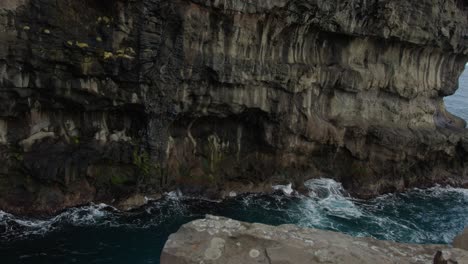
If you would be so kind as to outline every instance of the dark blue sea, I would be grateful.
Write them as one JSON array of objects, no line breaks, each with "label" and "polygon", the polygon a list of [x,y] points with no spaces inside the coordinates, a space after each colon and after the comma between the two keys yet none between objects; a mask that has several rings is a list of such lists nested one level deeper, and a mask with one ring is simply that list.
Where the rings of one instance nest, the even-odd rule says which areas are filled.
[{"label": "dark blue sea", "polygon": [[[278,186],[279,194],[267,195],[256,194],[236,197],[222,201],[211,201],[186,197],[176,192],[168,193],[163,200],[150,202],[146,207],[130,212],[121,212],[104,204],[95,204],[67,210],[54,217],[43,219],[22,218],[0,211],[0,264],[17,263],[110,263],[116,264],[123,263],[159,263],[159,256],[167,237],[183,224],[208,214],[225,216],[240,220],[276,225],[293,223],[305,227],[312,227],[343,232],[355,236],[367,236],[401,242],[422,243],[450,243],[453,239],[468,223],[468,190],[455,188],[439,187],[424,190],[416,189],[400,194],[384,195],[368,201],[354,199],[347,195],[341,184],[330,179],[315,179],[307,182],[308,194],[290,193],[289,186]],[[455,114],[468,120],[468,71],[464,72],[460,82],[460,88],[455,95],[446,99],[447,108]]]},{"label": "dark blue sea", "polygon": [[462,231],[464,226],[468,224],[468,190],[464,189],[435,187],[427,190],[416,189],[406,193],[386,195],[367,201],[354,199],[348,196],[339,183],[329,179],[317,179],[306,182],[310,192],[307,196],[295,193],[288,195],[281,192],[273,195],[248,195],[221,201],[210,201],[185,197],[175,192],[170,193],[162,200],[151,202],[145,207],[129,213],[123,213],[103,204],[97,204],[67,210],[54,217],[46,219],[19,218],[4,212],[0,212],[0,263],[159,263],[159,256],[167,237],[185,223],[193,219],[202,218],[206,214],[221,215],[244,221],[257,222],[275,225],[293,223],[305,227],[312,227],[343,232],[356,236],[366,236],[403,242],[422,243],[450,243],[456,234]]}]

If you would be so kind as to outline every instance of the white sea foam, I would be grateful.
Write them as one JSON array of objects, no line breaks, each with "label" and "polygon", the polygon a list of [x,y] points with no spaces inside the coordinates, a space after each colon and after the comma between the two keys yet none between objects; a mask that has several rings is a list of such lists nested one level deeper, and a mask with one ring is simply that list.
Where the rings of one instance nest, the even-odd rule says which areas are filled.
[{"label": "white sea foam", "polygon": [[9,238],[13,237],[17,238],[26,237],[32,235],[42,235],[55,230],[59,228],[60,225],[66,224],[78,226],[96,225],[100,219],[112,214],[110,211],[116,210],[116,209],[105,204],[91,204],[91,205],[78,208],[71,208],[49,219],[43,219],[21,218],[5,212],[0,211],[0,226],[3,230],[2,236]]},{"label": "white sea foam", "polygon": [[293,194],[294,192],[293,188],[292,187],[292,183],[290,183],[286,185],[276,185],[272,186],[272,189],[275,190],[283,192],[284,194],[289,196]]},{"label": "white sea foam", "polygon": [[105,228],[159,228],[177,220],[198,218],[207,213],[212,214],[231,212],[230,217],[239,217],[243,220],[270,223],[291,223],[306,227],[320,228],[345,232],[355,236],[370,236],[398,241],[420,243],[449,242],[468,222],[468,190],[464,189],[437,186],[429,189],[417,189],[401,194],[387,194],[368,201],[354,199],[348,195],[340,183],[330,179],[314,179],[304,183],[309,191],[308,196],[295,193],[291,185],[276,186],[276,190],[280,190],[287,195],[270,195],[258,194],[240,195],[222,202],[184,196],[180,191],[169,192],[162,200],[150,202],[143,209],[127,213],[121,212],[104,204],[94,204],[78,208],[72,208],[48,219],[36,219],[16,217],[11,214],[0,211],[0,239],[19,239],[34,235],[41,235],[72,226],[78,227],[97,226]]},{"label": "white sea foam", "polygon": [[301,200],[300,205],[300,211],[304,213],[305,217],[301,218],[299,222],[300,225],[312,227],[320,227],[330,229],[337,229],[330,220],[329,217],[333,217],[347,219],[354,219],[362,217],[363,215],[360,208],[355,205],[346,192],[341,184],[331,179],[320,178],[307,181],[305,185],[309,190],[309,196]]},{"label": "white sea foam", "polygon": [[[305,186],[309,189],[309,196],[301,199],[298,208],[291,208],[299,212],[290,214],[296,214],[297,224],[303,226],[343,231],[356,236],[372,236],[389,240],[406,241],[417,243],[427,243],[427,241],[439,241],[450,242],[457,233],[459,229],[468,223],[468,219],[464,219],[468,212],[468,207],[462,205],[468,203],[468,189],[437,186],[429,189],[415,189],[403,194],[391,194],[383,195],[369,201],[365,201],[354,199],[348,195],[340,183],[330,179],[314,179],[306,182]],[[445,205],[445,203],[455,202],[458,206]],[[442,207],[447,206],[446,213],[441,213]],[[457,215],[461,215],[459,221],[454,221]],[[448,226],[444,227],[435,223],[440,222]],[[429,201],[441,203],[433,206]],[[430,226],[434,220],[434,227]],[[437,232],[432,231],[435,228]]]},{"label": "white sea foam", "polygon": [[181,200],[179,199],[183,198],[183,194],[178,188],[177,190],[169,192],[170,193],[166,193],[166,195],[169,199],[176,200]]}]

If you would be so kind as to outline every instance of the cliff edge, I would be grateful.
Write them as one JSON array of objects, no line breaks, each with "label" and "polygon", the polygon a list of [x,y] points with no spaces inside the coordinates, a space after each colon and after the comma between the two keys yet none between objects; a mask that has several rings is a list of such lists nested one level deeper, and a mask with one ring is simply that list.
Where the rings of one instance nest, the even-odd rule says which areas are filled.
[{"label": "cliff edge", "polygon": [[0,5],[0,165],[0,209],[21,214],[52,213],[67,207],[95,201],[119,204],[174,188],[191,193],[219,196],[232,190],[263,190],[274,182],[292,182],[298,189],[307,178],[329,177],[339,180],[353,194],[360,197],[371,197],[382,193],[432,185],[436,183],[467,186],[468,137],[464,121],[445,111],[443,97],[455,93],[459,77],[468,59],[468,6],[464,0],[369,0],[363,1],[319,0],[138,0],[85,0],[81,1],[1,0]]}]

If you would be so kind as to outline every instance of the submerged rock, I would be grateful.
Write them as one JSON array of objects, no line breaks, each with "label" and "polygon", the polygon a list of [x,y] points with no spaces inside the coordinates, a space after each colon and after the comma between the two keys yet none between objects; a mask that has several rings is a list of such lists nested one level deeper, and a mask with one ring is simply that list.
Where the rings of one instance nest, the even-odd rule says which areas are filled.
[{"label": "submerged rock", "polygon": [[468,137],[464,121],[445,110],[443,97],[455,93],[458,79],[468,59],[467,2],[456,0],[378,0],[356,1],[328,0],[231,0],[219,1],[197,0],[66,0],[54,1],[32,0],[0,0],[0,209],[19,214],[53,213],[68,207],[92,202],[106,202],[115,205],[140,204],[143,199],[127,200],[137,194],[155,194],[178,188],[189,195],[204,194],[211,198],[232,192],[241,193],[245,190],[264,190],[266,186],[291,183],[299,191],[304,180],[314,177],[329,177],[340,181],[351,194],[364,198],[412,187],[425,187],[437,183],[461,186],[468,184]]},{"label": "submerged rock", "polygon": [[370,238],[357,238],[335,232],[313,229],[302,228],[292,225],[284,225],[276,227],[260,224],[252,224],[215,216],[208,216],[204,219],[196,220],[184,225],[175,233],[170,236],[163,250],[161,257],[161,264],[183,264],[198,263],[212,264],[219,263],[242,264],[257,263],[280,264],[341,263],[351,264],[398,263],[468,263],[468,251],[450,248],[445,245],[428,245],[406,244],[387,241],[381,241]]}]

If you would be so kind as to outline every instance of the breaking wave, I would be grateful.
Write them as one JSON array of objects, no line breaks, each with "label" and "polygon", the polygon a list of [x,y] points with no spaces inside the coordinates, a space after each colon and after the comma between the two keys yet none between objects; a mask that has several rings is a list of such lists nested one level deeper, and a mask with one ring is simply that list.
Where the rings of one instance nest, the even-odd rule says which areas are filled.
[{"label": "breaking wave", "polygon": [[42,235],[55,230],[65,225],[83,226],[100,224],[102,219],[112,215],[111,211],[116,210],[109,206],[104,204],[90,204],[92,205],[76,208],[72,208],[65,211],[56,216],[49,219],[43,219],[20,218],[6,212],[0,211],[0,234],[3,239],[22,238],[32,235]]},{"label": "breaking wave", "polygon": [[22,218],[0,211],[0,241],[13,241],[46,237],[50,234],[64,232],[72,227],[78,230],[97,229],[106,231],[145,229],[157,232],[163,237],[176,230],[182,224],[208,214],[222,215],[244,221],[257,222],[276,225],[293,223],[302,226],[338,231],[357,236],[366,236],[402,242],[423,243],[450,243],[454,236],[468,224],[468,190],[455,188],[436,187],[428,189],[415,189],[405,193],[384,195],[371,200],[362,200],[354,199],[348,195],[340,183],[330,179],[314,179],[304,183],[309,191],[307,195],[301,195],[294,191],[290,185],[274,186],[279,192],[271,195],[253,194],[236,196],[223,201],[213,201],[184,196],[179,192],[170,192],[162,200],[152,201],[145,207],[129,212],[121,212],[110,206],[103,204],[95,204],[66,210],[54,217],[43,219]]},{"label": "breaking wave", "polygon": [[436,187],[428,189],[414,189],[408,192],[400,194],[387,194],[368,201],[353,199],[346,193],[341,184],[329,179],[310,180],[306,184],[310,191],[309,197],[300,202],[296,211],[304,216],[296,223],[302,226],[318,228],[344,232],[356,236],[369,236],[381,239],[415,243],[450,243],[457,234],[461,232],[468,223],[468,190],[448,187]]}]

